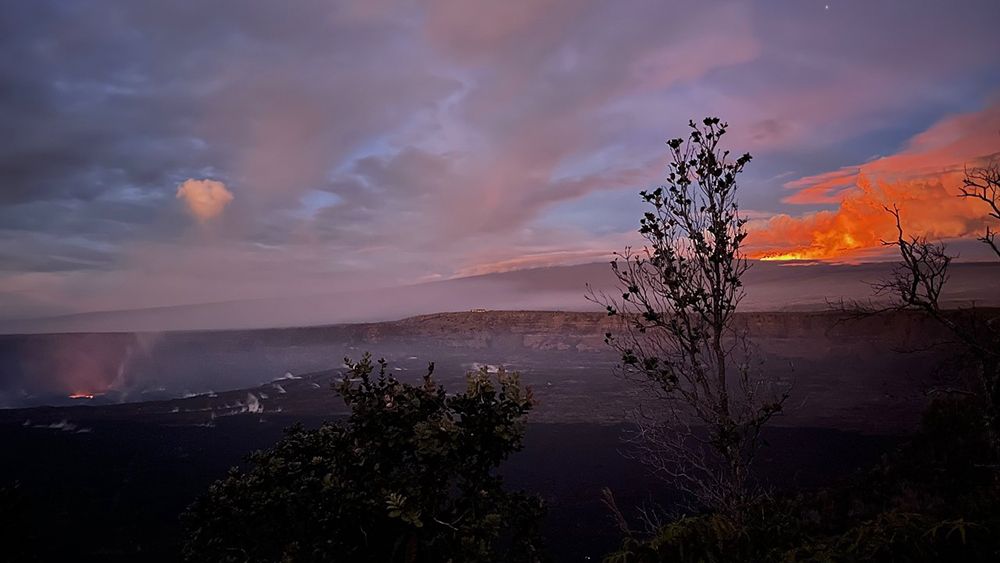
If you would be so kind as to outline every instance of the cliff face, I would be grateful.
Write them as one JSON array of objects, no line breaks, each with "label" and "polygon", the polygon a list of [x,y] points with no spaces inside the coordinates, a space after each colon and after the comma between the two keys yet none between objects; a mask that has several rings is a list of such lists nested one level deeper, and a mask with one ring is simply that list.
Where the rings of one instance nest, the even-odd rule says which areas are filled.
[{"label": "cliff face", "polygon": [[[464,374],[480,365],[504,365],[519,372],[541,400],[534,419],[555,422],[619,422],[641,392],[612,375],[617,357],[603,342],[605,332],[615,328],[602,313],[489,311],[429,314],[392,322],[268,330],[0,336],[0,398],[7,407],[53,404],[92,405],[170,399],[198,393],[194,408],[172,404],[162,409],[206,413],[245,413],[247,389],[254,393],[261,412],[325,414],[338,406],[326,385],[344,356],[356,358],[366,351],[389,360],[391,368],[400,377],[417,378],[431,360],[437,363],[436,373],[448,386],[461,385]],[[905,431],[917,423],[929,387],[957,374],[956,350],[944,345],[948,335],[935,323],[917,314],[899,313],[850,321],[835,313],[740,313],[737,324],[748,329],[768,375],[791,386],[793,399],[779,424],[856,429],[874,432]],[[325,370],[316,380],[297,379],[300,375]],[[68,399],[69,394],[96,395],[91,399]],[[270,382],[288,375],[293,377],[276,387]],[[221,392],[227,389],[245,389],[232,396]],[[213,389],[220,396],[217,400],[206,398]]]},{"label": "cliff face", "polygon": [[[958,384],[961,368],[947,333],[937,323],[917,313],[901,312],[853,320],[834,312],[739,313],[736,318],[738,328],[747,328],[764,372],[791,388],[792,398],[778,424],[792,426],[815,426],[878,432],[907,432],[916,425],[932,386]],[[597,313],[535,312],[468,312],[421,316],[397,322],[353,328],[360,348],[391,342],[403,348],[424,349],[432,347],[470,357],[491,358],[527,372],[527,380],[535,385],[541,401],[538,416],[547,420],[577,420],[588,417],[611,421],[621,419],[622,414],[635,404],[625,383],[611,375],[617,358],[603,342],[605,332],[615,329],[606,315]]]},{"label": "cliff face", "polygon": [[571,312],[486,311],[480,312],[445,313],[415,317],[392,323],[380,323],[384,331],[396,338],[409,339],[432,339],[442,346],[458,348],[477,348],[520,349],[539,351],[572,351],[594,353],[607,352],[603,339],[609,325],[607,316],[602,314]]},{"label": "cliff face", "polygon": [[[591,353],[608,353],[603,335],[616,327],[604,313],[524,311],[487,311],[476,312],[443,313],[414,317],[394,322],[343,326],[336,336],[346,337],[358,343],[376,344],[390,341],[397,342],[432,340],[441,346],[452,348],[573,351]],[[917,313],[901,312],[853,320],[838,312],[755,312],[736,314],[736,324],[739,329],[748,328],[750,336],[763,347],[797,340],[808,345],[795,347],[800,353],[839,346],[846,342],[863,342],[898,347],[910,344],[917,346],[945,338],[946,334],[937,323]],[[298,331],[310,331],[315,329],[294,329]]]}]

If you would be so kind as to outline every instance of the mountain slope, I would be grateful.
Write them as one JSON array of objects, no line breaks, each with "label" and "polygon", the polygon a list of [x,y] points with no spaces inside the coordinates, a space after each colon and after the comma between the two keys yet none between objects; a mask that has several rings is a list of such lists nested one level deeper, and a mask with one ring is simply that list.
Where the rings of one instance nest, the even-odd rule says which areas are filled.
[{"label": "mountain slope", "polygon": [[[583,265],[530,269],[426,283],[390,289],[346,292],[307,296],[292,296],[261,300],[214,303],[136,310],[97,312],[58,317],[0,322],[0,334],[27,333],[191,330],[284,327],[384,321],[444,311],[463,311],[472,309],[597,311],[601,309],[585,299],[588,284],[598,291],[614,291],[614,280],[606,262]],[[746,276],[747,296],[741,309],[750,311],[824,310],[831,299],[866,299],[872,295],[869,283],[885,276],[892,265],[887,263],[844,265],[755,262]],[[952,303],[974,301],[983,306],[1000,306],[1000,263],[955,263],[944,299]]]}]

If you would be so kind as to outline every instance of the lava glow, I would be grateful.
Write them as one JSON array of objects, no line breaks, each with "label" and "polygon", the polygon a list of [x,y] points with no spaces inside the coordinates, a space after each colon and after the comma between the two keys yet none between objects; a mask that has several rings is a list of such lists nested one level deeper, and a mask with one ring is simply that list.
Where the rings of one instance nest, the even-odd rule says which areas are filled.
[{"label": "lava glow", "polygon": [[887,207],[894,205],[899,208],[907,235],[940,239],[976,236],[984,228],[985,212],[971,202],[957,197],[962,175],[957,172],[947,172],[934,177],[916,180],[872,183],[862,176],[857,177],[855,187],[845,191],[837,209],[820,211],[797,217],[781,214],[752,225],[749,241],[752,247],[751,258],[768,261],[809,260],[835,261],[848,260],[884,253],[884,241],[893,241],[897,237],[895,222]]},{"label": "lava glow", "polygon": [[96,396],[91,393],[73,393],[68,396],[71,399],[85,399],[89,400],[94,398]]},{"label": "lava glow", "polygon": [[758,253],[752,257],[762,261],[794,261],[817,260],[833,260],[852,255],[862,249],[869,248],[866,242],[858,240],[851,232],[819,231],[813,233],[814,242],[811,246],[787,252]]},{"label": "lava glow", "polygon": [[910,140],[898,152],[860,164],[797,179],[783,185],[793,193],[781,199],[784,204],[822,206],[826,209],[796,216],[781,214],[749,224],[751,257],[762,260],[803,260],[848,261],[885,255],[892,251],[882,243],[896,240],[898,235],[894,219],[886,208],[898,207],[906,235],[934,240],[979,237],[987,226],[997,230],[998,225],[988,219],[984,205],[959,197],[966,167],[983,166],[1000,156],[997,132],[1000,128],[1000,100],[979,111],[944,118]]},{"label": "lava glow", "polygon": [[763,261],[789,261],[812,260],[817,259],[806,252],[791,252],[789,253],[775,254],[758,256],[757,259]]}]

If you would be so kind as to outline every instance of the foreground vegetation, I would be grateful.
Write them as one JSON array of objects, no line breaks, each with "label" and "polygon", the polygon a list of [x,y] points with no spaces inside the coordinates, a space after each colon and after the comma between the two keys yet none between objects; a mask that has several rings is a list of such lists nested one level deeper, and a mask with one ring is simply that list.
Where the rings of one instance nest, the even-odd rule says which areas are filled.
[{"label": "foreground vegetation", "polygon": [[536,527],[543,510],[537,497],[505,491],[495,469],[521,445],[524,417],[532,405],[531,394],[520,385],[516,374],[478,372],[469,375],[465,393],[449,395],[432,378],[433,364],[419,386],[404,383],[387,374],[384,360],[374,364],[368,354],[346,372],[334,387],[352,411],[344,423],[327,423],[314,431],[295,426],[274,448],[250,455],[248,470],[233,469],[228,477],[218,482],[182,516],[188,534],[184,554],[188,561],[221,562],[327,561],[431,563],[446,562],[539,561],[540,543]]},{"label": "foreground vegetation", "polygon": [[752,469],[764,428],[782,409],[790,394],[761,367],[746,327],[737,327],[733,319],[746,293],[742,278],[750,266],[742,246],[748,234],[737,198],[738,178],[752,158],[748,152],[734,159],[722,143],[729,125],[712,117],[689,123],[688,137],[670,139],[666,186],[640,193],[647,206],[639,228],[645,246],[639,252],[626,247],[611,264],[622,297],[590,294],[593,301],[603,306],[613,321],[605,340],[620,356],[618,375],[643,387],[648,399],[638,401],[630,416],[637,430],[631,443],[634,456],[673,487],[681,489],[701,505],[740,520],[743,507],[756,501],[760,495],[753,482]]},{"label": "foreground vegetation", "polygon": [[604,560],[611,563],[762,561],[810,562],[890,561],[1000,561],[1000,486],[996,478],[996,458],[991,447],[989,429],[984,424],[984,406],[977,399],[963,395],[938,399],[926,411],[920,431],[899,449],[885,456],[879,464],[835,486],[769,498],[747,508],[742,524],[718,512],[682,517],[648,533],[628,532],[621,549]]}]

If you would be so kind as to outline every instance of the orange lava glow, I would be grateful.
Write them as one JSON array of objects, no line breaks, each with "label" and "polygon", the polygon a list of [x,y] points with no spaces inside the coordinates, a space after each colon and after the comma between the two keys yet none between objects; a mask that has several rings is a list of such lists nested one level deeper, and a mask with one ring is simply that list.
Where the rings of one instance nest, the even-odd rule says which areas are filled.
[{"label": "orange lava glow", "polygon": [[811,260],[818,259],[807,252],[791,252],[787,253],[766,255],[760,255],[756,256],[757,259],[763,261],[788,261]]},{"label": "orange lava glow", "polygon": [[802,260],[847,261],[892,254],[882,241],[894,241],[898,237],[894,220],[885,208],[894,206],[899,209],[905,234],[935,240],[979,237],[987,225],[996,230],[1000,226],[988,219],[985,207],[959,197],[965,168],[981,166],[1000,156],[1000,100],[996,100],[982,110],[945,117],[908,141],[898,152],[863,163],[793,180],[783,186],[792,192],[781,200],[787,204],[837,207],[796,216],[782,214],[750,223],[747,242],[751,257],[763,260]]},{"label": "orange lava glow", "polygon": [[74,393],[67,396],[71,399],[93,399],[96,395],[89,393]]},{"label": "orange lava glow", "polygon": [[855,259],[885,252],[883,242],[896,240],[895,221],[885,208],[894,205],[899,208],[908,235],[940,239],[976,236],[983,229],[985,214],[977,205],[957,197],[962,174],[950,171],[931,178],[891,182],[870,182],[863,176],[857,177],[855,187],[844,191],[837,209],[816,212],[797,217],[782,214],[752,224],[748,241],[752,250],[750,258],[769,261],[808,260],[837,261]]}]

